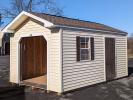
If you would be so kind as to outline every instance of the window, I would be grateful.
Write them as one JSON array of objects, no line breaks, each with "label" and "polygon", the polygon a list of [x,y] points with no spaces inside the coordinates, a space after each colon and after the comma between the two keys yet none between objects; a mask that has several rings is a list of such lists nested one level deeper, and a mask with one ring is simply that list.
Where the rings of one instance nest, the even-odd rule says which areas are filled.
[{"label": "window", "polygon": [[77,40],[77,61],[90,60],[94,60],[94,38],[92,37],[79,37],[78,35]]},{"label": "window", "polygon": [[91,51],[90,46],[90,38],[88,37],[80,37],[80,60],[89,60],[91,55],[90,56]]}]

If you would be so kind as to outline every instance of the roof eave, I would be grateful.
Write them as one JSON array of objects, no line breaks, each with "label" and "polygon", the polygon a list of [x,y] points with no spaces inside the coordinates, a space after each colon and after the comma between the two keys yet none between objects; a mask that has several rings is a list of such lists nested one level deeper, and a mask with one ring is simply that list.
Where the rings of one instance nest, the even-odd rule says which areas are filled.
[{"label": "roof eave", "polygon": [[107,33],[118,34],[123,35],[127,35],[129,33],[125,32],[115,32],[103,30],[95,29],[87,28],[75,27],[71,26],[59,25],[52,25],[54,26],[50,26],[49,28],[53,28],[58,27],[62,28],[75,29],[89,31],[100,32]]},{"label": "roof eave", "polygon": [[[11,28],[13,24],[14,25],[17,21],[18,23],[18,21],[21,17],[26,16],[37,20],[43,23],[44,25],[44,27],[50,27],[54,25],[54,24],[46,20],[36,16],[30,13],[23,11],[11,21],[2,31],[3,32],[9,32],[10,30],[10,33],[14,33],[14,31],[16,31]],[[20,21],[20,23],[21,23],[21,22]]]}]

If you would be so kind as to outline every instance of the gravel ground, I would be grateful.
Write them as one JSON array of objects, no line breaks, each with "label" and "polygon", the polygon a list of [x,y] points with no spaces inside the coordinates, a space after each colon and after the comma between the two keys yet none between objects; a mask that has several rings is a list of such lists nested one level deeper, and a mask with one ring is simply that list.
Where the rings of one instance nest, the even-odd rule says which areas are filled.
[{"label": "gravel ground", "polygon": [[10,57],[8,56],[0,56],[0,79],[5,80],[7,80],[8,82],[9,78],[9,69],[10,61]]}]

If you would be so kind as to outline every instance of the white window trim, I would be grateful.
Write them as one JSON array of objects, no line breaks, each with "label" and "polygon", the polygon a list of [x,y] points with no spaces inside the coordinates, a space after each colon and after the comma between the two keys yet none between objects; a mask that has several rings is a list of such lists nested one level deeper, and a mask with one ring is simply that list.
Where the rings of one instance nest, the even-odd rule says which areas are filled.
[{"label": "white window trim", "polygon": [[[91,38],[90,36],[80,36],[80,38],[86,38],[84,39],[89,38],[88,47],[89,48],[81,48],[81,43],[83,42],[80,42],[80,62],[91,61]],[[88,54],[88,58],[90,59],[85,60],[81,60],[81,49],[88,49],[86,50],[90,51]]]}]

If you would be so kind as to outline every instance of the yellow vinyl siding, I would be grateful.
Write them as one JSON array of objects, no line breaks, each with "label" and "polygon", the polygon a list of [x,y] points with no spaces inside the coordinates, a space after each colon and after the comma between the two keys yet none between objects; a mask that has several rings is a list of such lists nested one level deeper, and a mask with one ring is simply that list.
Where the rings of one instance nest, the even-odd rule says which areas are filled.
[{"label": "yellow vinyl siding", "polygon": [[30,33],[28,32],[32,33],[32,32],[48,34],[50,33],[48,29],[46,29],[40,25],[36,23],[32,22],[34,21],[29,20],[28,22],[15,33],[14,32],[14,36],[12,38],[11,36],[10,43],[11,44],[10,47],[11,48],[10,55],[10,66],[11,64],[10,71],[10,81],[16,83],[18,83],[18,76],[17,75],[18,71],[17,68],[18,70],[17,66],[18,68],[17,64],[18,60],[17,56],[18,54],[16,53],[18,53],[17,49],[18,49],[17,45],[21,36],[21,35],[26,34]]},{"label": "yellow vinyl siding", "polygon": [[28,20],[25,24],[18,29],[16,33],[14,33],[14,36],[12,36],[10,41],[11,45],[10,44],[11,49],[10,54],[10,82],[19,83],[19,63],[19,58],[18,53],[19,55],[18,43],[20,38],[24,36],[22,35],[30,34],[28,35],[32,34],[32,35],[36,34],[36,35],[41,33],[45,38],[47,41],[48,53],[47,51],[48,59],[47,57],[48,63],[48,67],[47,65],[48,70],[47,75],[48,75],[47,84],[47,89],[53,91],[57,92],[61,92],[61,80],[60,75],[61,73],[59,67],[60,69],[60,54],[59,56],[60,51],[59,44],[60,46],[59,37],[59,33],[57,33],[51,34],[51,30],[48,29],[36,22],[32,20]]}]

